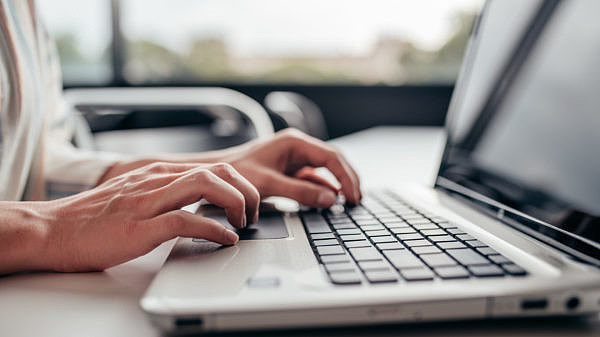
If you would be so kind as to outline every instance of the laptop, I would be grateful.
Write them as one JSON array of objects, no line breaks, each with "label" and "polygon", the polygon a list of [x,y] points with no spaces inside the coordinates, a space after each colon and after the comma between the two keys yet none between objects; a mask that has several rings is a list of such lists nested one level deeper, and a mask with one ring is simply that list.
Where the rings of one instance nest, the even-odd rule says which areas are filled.
[{"label": "laptop", "polygon": [[[551,315],[582,315],[600,312],[600,132],[600,67],[596,66],[600,48],[600,22],[596,18],[600,5],[598,1],[487,1],[473,30],[448,114],[447,126],[448,138],[435,185],[369,191],[359,206],[339,204],[327,210],[282,211],[281,205],[261,213],[261,221],[241,233],[239,243],[228,247],[192,238],[179,238],[164,265],[141,300],[141,306],[157,326],[166,331],[189,332],[297,328],[404,322]],[[225,221],[221,210],[201,206],[197,212]]]}]

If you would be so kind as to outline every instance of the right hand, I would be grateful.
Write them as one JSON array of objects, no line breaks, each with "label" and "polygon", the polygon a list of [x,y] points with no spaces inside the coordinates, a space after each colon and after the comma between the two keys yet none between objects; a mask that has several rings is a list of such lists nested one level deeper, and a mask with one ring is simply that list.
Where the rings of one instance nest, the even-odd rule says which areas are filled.
[{"label": "right hand", "polygon": [[202,238],[226,245],[236,244],[238,236],[215,220],[180,210],[184,206],[204,199],[225,209],[228,220],[234,227],[241,228],[257,216],[260,197],[256,188],[229,164],[183,164],[155,163],[113,178],[93,189],[70,197],[37,204],[42,206],[38,211],[48,219],[45,256],[47,269],[59,271],[81,271],[102,270],[147,253],[163,242],[178,236]]}]

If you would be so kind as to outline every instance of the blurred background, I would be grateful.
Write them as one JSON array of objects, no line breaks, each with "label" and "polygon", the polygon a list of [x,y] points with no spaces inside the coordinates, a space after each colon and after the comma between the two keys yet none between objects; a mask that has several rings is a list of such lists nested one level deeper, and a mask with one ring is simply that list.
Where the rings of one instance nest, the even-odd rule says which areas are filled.
[{"label": "blurred background", "polygon": [[[442,125],[454,82],[457,76],[468,37],[483,0],[424,0],[416,1],[394,0],[157,0],[37,0],[43,18],[56,41],[62,63],[64,87],[195,86],[216,86],[236,89],[262,103],[271,91],[295,92],[315,103],[323,114],[328,139],[377,125]],[[136,116],[135,111],[130,111],[117,118],[88,118],[93,132],[114,130],[159,127],[206,122],[178,114],[145,114]],[[276,128],[286,126],[274,119]]]}]

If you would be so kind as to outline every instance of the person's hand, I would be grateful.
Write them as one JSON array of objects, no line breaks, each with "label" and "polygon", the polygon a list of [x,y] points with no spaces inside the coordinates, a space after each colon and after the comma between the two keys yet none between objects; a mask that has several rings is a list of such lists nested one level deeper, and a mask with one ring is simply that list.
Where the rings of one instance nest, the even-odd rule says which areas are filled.
[{"label": "person's hand", "polygon": [[[250,183],[229,164],[183,164],[155,163],[116,177],[91,190],[69,197],[47,202],[27,203],[31,216],[39,224],[44,237],[42,255],[31,257],[39,264],[34,268],[68,272],[75,271],[102,270],[147,253],[163,242],[178,236],[200,238],[226,245],[236,244],[239,236],[214,220],[184,211],[179,208],[203,199],[224,208],[229,222],[236,227],[240,228],[257,216],[260,197],[255,187]],[[0,263],[0,272],[7,270]]]},{"label": "person's hand", "polygon": [[[286,129],[275,134],[273,138],[266,140],[257,140],[223,150],[202,153],[169,155],[164,155],[158,158],[139,159],[132,161],[119,162],[108,169],[98,183],[101,183],[111,178],[156,161],[180,163],[204,163],[227,162],[233,166],[258,189],[262,198],[273,196],[282,196],[292,198],[305,205],[314,207],[325,208],[330,207],[335,201],[338,188],[325,179],[315,173],[315,167],[325,167],[331,171],[340,183],[342,192],[350,203],[358,203],[361,198],[360,184],[358,176],[337,148],[294,129]],[[249,222],[256,222],[257,218],[249,218]]]},{"label": "person's hand", "polygon": [[332,206],[336,199],[337,188],[327,181],[314,173],[314,167],[325,167],[330,170],[341,184],[341,190],[348,201],[355,204],[359,202],[361,198],[360,184],[358,176],[340,152],[332,146],[324,142],[309,136],[295,129],[287,129],[277,133],[273,138],[265,141],[254,141],[232,149],[228,154],[220,159],[232,165],[257,188],[263,198],[271,196],[282,196],[292,198],[305,205],[316,207],[325,208]]}]

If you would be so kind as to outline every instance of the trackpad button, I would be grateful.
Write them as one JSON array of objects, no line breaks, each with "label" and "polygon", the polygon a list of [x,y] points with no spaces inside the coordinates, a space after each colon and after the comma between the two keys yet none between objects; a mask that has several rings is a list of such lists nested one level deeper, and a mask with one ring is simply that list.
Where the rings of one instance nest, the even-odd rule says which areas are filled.
[{"label": "trackpad button", "polygon": [[240,240],[250,240],[273,239],[287,238],[289,235],[283,218],[283,214],[279,212],[267,212],[263,213],[261,212],[259,216],[259,221],[242,229],[234,229],[229,223],[224,214],[211,214],[207,216],[216,220],[223,224],[228,228],[234,230],[239,236]]}]

